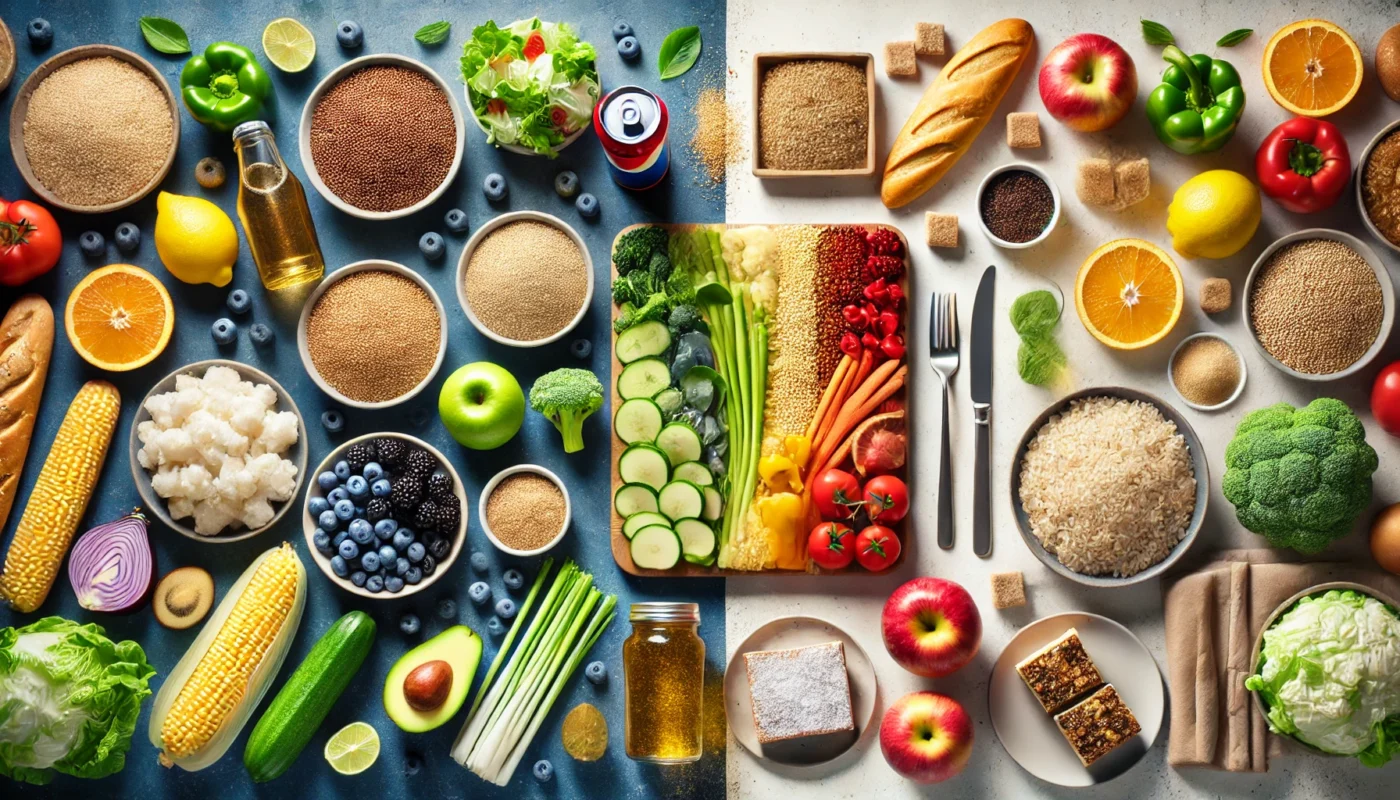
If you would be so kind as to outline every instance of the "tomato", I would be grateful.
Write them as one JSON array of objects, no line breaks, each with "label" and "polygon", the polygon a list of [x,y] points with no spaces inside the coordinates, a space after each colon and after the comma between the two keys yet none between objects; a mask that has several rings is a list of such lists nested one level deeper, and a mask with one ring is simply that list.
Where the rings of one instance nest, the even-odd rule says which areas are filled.
[{"label": "tomato", "polygon": [[537,58],[544,53],[546,49],[544,40],[540,32],[537,30],[531,33],[527,39],[522,49],[522,54],[528,62],[532,62]]},{"label": "tomato", "polygon": [[57,222],[47,209],[27,199],[11,202],[0,199],[0,284],[7,286],[18,286],[51,270],[58,260],[62,249],[61,235]]},{"label": "tomato", "polygon": [[899,521],[905,517],[909,509],[909,501],[907,488],[904,482],[895,476],[883,475],[873,478],[867,482],[864,489],[865,508],[872,522],[886,523]]},{"label": "tomato", "polygon": [[855,555],[853,548],[854,542],[854,532],[846,525],[835,522],[823,522],[813,529],[808,540],[808,553],[817,565],[827,570],[841,570],[851,563]]},{"label": "tomato", "polygon": [[855,543],[855,557],[862,566],[871,572],[878,572],[888,568],[899,558],[902,546],[896,534],[890,528],[880,525],[870,525],[863,529],[857,537]]},{"label": "tomato", "polygon": [[1393,436],[1400,436],[1400,360],[1391,363],[1379,372],[1373,385],[1371,397],[1371,409],[1374,417],[1383,430]]},{"label": "tomato", "polygon": [[814,499],[823,518],[828,519],[854,519],[862,504],[859,481],[850,473],[837,469],[828,469],[818,476],[813,488]]}]

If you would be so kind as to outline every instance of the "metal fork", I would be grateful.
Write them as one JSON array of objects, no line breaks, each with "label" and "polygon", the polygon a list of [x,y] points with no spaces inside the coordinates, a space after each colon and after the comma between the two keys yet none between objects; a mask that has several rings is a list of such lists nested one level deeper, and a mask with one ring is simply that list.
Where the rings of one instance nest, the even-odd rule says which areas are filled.
[{"label": "metal fork", "polygon": [[949,424],[949,412],[952,399],[950,381],[959,368],[959,328],[956,305],[956,293],[937,293],[932,294],[930,320],[930,365],[942,382],[944,392],[936,533],[939,546],[950,550],[954,545]]}]

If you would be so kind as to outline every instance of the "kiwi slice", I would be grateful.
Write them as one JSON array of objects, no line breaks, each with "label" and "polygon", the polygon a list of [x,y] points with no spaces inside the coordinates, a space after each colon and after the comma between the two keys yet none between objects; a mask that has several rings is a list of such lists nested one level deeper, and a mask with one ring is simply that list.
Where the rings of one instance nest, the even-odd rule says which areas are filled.
[{"label": "kiwi slice", "polygon": [[167,629],[180,630],[190,628],[204,619],[212,607],[214,596],[214,584],[211,575],[202,568],[190,566],[175,569],[161,578],[154,591],[152,604],[157,621]]}]

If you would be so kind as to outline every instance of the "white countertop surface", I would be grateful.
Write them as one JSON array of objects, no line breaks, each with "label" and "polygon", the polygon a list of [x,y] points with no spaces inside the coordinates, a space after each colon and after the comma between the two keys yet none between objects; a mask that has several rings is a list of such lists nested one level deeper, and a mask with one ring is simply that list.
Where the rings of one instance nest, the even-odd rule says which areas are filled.
[{"label": "white countertop surface", "polygon": [[[1133,0],[1112,3],[1009,0],[986,5],[929,0],[730,0],[728,10],[729,96],[748,141],[753,125],[752,60],[755,53],[775,51],[859,51],[876,55],[879,165],[900,127],[945,59],[921,60],[918,79],[892,80],[883,73],[884,42],[912,38],[917,20],[946,25],[950,54],[984,27],[1006,16],[1023,16],[1037,29],[1037,49],[975,145],[934,189],[902,210],[890,212],[879,202],[878,181],[758,181],[748,157],[728,170],[727,218],[732,222],[882,222],[897,225],[912,243],[914,316],[910,333],[913,527],[918,542],[896,575],[843,578],[758,577],[727,580],[727,641],[731,652],[752,630],[778,615],[805,614],[830,619],[851,633],[873,658],[880,683],[880,711],[907,692],[927,689],[947,694],[962,703],[977,723],[974,755],[961,776],[927,789],[898,776],[883,762],[876,729],[830,767],[802,774],[759,761],[731,739],[728,749],[729,798],[774,798],[796,794],[834,798],[1083,796],[1107,798],[1272,797],[1326,798],[1394,796],[1400,762],[1372,771],[1348,759],[1326,759],[1290,751],[1261,776],[1167,767],[1164,730],[1151,752],[1128,774],[1108,784],[1081,790],[1062,789],[1034,779],[1005,754],[987,718],[987,675],[1002,647],[1015,631],[1038,617],[1067,610],[1094,611],[1124,623],[1140,636],[1165,670],[1164,633],[1158,581],[1118,590],[1091,589],[1057,577],[1022,544],[1010,511],[1008,479],[1014,448],[1029,422],[1054,399],[1076,388],[1124,384],[1156,394],[1181,410],[1206,445],[1212,474],[1210,512],[1193,552],[1265,545],[1263,539],[1242,528],[1219,490],[1224,448],[1243,413],[1282,400],[1302,404],[1319,395],[1340,397],[1361,413],[1382,465],[1374,480],[1374,506],[1400,501],[1400,440],[1385,436],[1368,415],[1369,388],[1377,369],[1397,357],[1396,336],[1370,369],[1343,384],[1311,384],[1289,379],[1266,364],[1249,339],[1238,314],[1239,295],[1249,266],[1270,241],[1307,226],[1341,228],[1368,242],[1395,273],[1400,261],[1370,238],[1360,223],[1352,188],[1332,210],[1309,216],[1292,215],[1265,198],[1263,223],[1247,248],[1221,261],[1176,259],[1186,283],[1186,309],[1166,340],[1137,353],[1112,352],[1090,337],[1070,307],[1057,332],[1073,369],[1069,387],[1052,392],[1022,384],[1015,370],[1016,336],[1004,316],[1015,296],[1053,281],[1071,292],[1078,266],[1095,247],[1116,237],[1141,237],[1170,250],[1164,215],[1176,186],[1202,170],[1229,167],[1254,179],[1254,150],[1272,128],[1291,116],[1271,100],[1262,82],[1259,59],[1272,32],[1294,20],[1321,16],[1347,29],[1361,48],[1368,70],[1361,91],[1348,107],[1330,119],[1345,131],[1354,161],[1375,132],[1400,114],[1375,81],[1372,61],[1378,38],[1400,15],[1391,0],[1189,2]],[[1138,21],[1144,17],[1166,24],[1186,50],[1227,57],[1242,75],[1248,101],[1241,128],[1221,152],[1195,157],[1179,156],[1155,141],[1142,107],[1161,74],[1160,49],[1143,43]],[[886,655],[879,633],[880,608],[893,588],[915,575],[935,575],[963,583],[977,602],[985,625],[981,649],[972,663],[948,679],[924,680],[904,671]],[[1139,77],[1138,101],[1123,122],[1106,133],[1081,135],[1046,114],[1034,82],[1041,60],[1063,38],[1085,30],[1109,35],[1134,57]],[[993,555],[981,560],[971,550],[972,426],[967,342],[976,283],[989,263],[998,266],[993,428]],[[1060,223],[1047,242],[1031,250],[999,251],[976,226],[975,188],[989,168],[1014,160],[1029,160],[1051,173],[1065,200]],[[963,334],[963,365],[954,382],[952,425],[957,543],[949,552],[934,543],[940,391],[927,360],[928,295],[934,290],[957,291]],[[1204,413],[1188,409],[1166,382],[1166,360],[1179,339],[1199,331],[1220,331],[1246,356],[1249,380],[1239,401],[1224,412]],[[1112,151],[1145,155],[1152,161],[1153,190],[1148,200],[1122,213],[1091,209],[1076,201],[1073,188],[1077,161]],[[1005,611],[992,609],[988,574],[1017,569],[1025,574],[1029,606]],[[1012,151],[1005,144],[1005,113],[1020,110],[1040,113],[1043,148]],[[1234,285],[1235,309],[1219,318],[1207,318],[1196,305],[1199,282],[1210,275],[1228,277]],[[960,247],[931,251],[924,243],[924,211],[959,214]],[[1357,533],[1333,546],[1328,555],[1367,557],[1363,521]],[[1237,48],[1216,51],[1213,42],[1228,31],[1249,27],[1256,34]]]}]

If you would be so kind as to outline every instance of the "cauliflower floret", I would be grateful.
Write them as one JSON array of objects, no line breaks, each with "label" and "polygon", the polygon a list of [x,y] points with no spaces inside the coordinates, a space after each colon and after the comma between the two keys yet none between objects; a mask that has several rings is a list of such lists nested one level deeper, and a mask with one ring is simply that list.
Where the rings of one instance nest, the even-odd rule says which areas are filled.
[{"label": "cauliflower floret", "polygon": [[275,500],[282,501],[290,499],[295,490],[297,467],[291,462],[281,458],[275,454],[269,453],[257,457],[248,462],[247,470],[256,477],[260,492]]},{"label": "cauliflower floret", "polygon": [[179,470],[179,489],[178,494],[188,497],[197,502],[213,497],[216,493],[213,476],[203,464],[191,464]]},{"label": "cauliflower floret", "polygon": [[219,534],[222,530],[238,520],[238,514],[241,510],[241,504],[237,505],[228,504],[224,502],[206,501],[195,505],[193,515],[195,522],[195,532],[201,535],[211,536]]},{"label": "cauliflower floret", "polygon": [[251,397],[261,403],[265,410],[274,410],[277,404],[277,397],[275,392],[272,387],[266,384],[253,384],[245,382],[243,386],[252,388],[246,392],[247,396]]},{"label": "cauliflower floret", "polygon": [[241,396],[231,399],[229,406],[229,425],[237,432],[248,438],[257,438],[261,433],[264,425],[265,407],[260,401],[251,397]]},{"label": "cauliflower floret", "polygon": [[170,392],[150,397],[145,403],[145,408],[151,415],[152,421],[142,425],[155,425],[165,429],[176,425],[173,406],[175,395]]},{"label": "cauliflower floret", "polygon": [[257,438],[255,445],[264,453],[283,453],[296,443],[299,438],[297,416],[289,411],[281,411],[268,414],[263,420],[261,433]]},{"label": "cauliflower floret", "polygon": [[240,514],[242,523],[250,529],[260,528],[271,522],[275,512],[268,499],[261,494],[245,501],[241,508]]},{"label": "cauliflower floret", "polygon": [[238,393],[242,381],[238,373],[230,367],[220,366],[213,366],[208,369],[203,377],[202,382],[207,390],[222,390],[229,393]]},{"label": "cauliflower floret", "polygon": [[193,516],[194,512],[194,503],[187,498],[181,497],[169,498],[169,500],[167,508],[172,518],[179,520]]},{"label": "cauliflower floret", "polygon": [[218,475],[214,480],[214,487],[219,496],[227,500],[236,500],[240,502],[256,494],[258,490],[258,481],[256,475],[246,467],[245,463],[242,459],[230,458],[224,462]]}]

